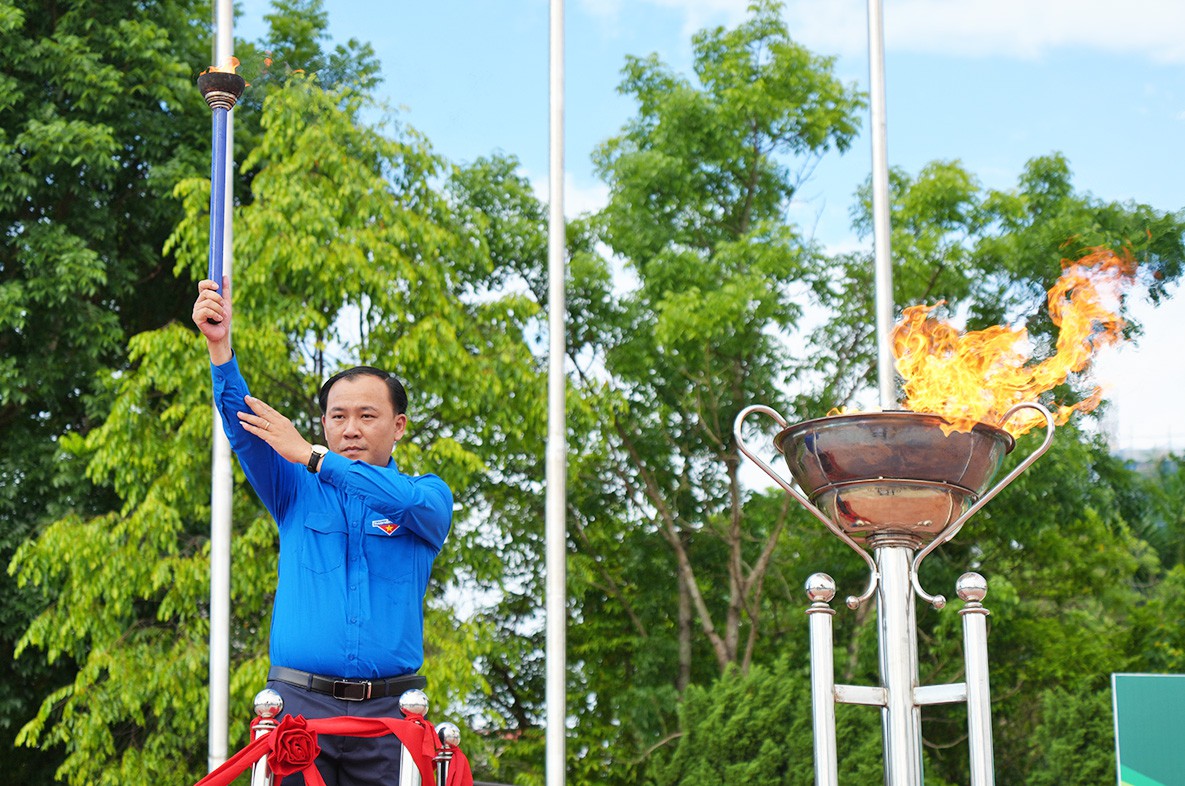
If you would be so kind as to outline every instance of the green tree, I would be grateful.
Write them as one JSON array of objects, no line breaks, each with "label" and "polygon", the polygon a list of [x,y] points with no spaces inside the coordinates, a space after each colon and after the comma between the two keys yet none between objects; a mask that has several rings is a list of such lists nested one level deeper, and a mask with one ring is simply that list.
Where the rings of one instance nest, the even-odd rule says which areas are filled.
[{"label": "green tree", "polygon": [[365,93],[371,92],[380,83],[379,66],[371,44],[352,39],[345,44],[337,44],[328,52],[328,17],[323,0],[272,0],[272,12],[263,17],[269,26],[268,40],[264,45],[271,63],[264,66],[268,77],[282,79],[296,72],[316,73],[322,84],[348,86]]},{"label": "green tree", "polygon": [[[1096,246],[1131,252],[1139,264],[1138,278],[1153,303],[1159,303],[1181,275],[1185,257],[1185,211],[1167,211],[1140,204],[1103,201],[1075,189],[1069,164],[1061,154],[1031,158],[1011,190],[986,189],[957,161],[936,161],[925,165],[915,177],[896,169],[890,172],[894,299],[898,306],[945,301],[947,312],[966,314],[966,327],[973,330],[999,324],[1027,327],[1039,350],[1050,345],[1055,331],[1045,304],[1046,294],[1061,273],[1063,259],[1077,259]],[[817,396],[805,392],[799,401],[808,411],[852,404],[859,393],[875,386],[872,260],[871,251],[845,254],[833,260],[828,274],[811,279],[815,302],[831,314],[809,337],[815,350],[803,364],[812,375],[827,381]],[[867,238],[872,228],[869,184],[861,189],[853,214],[855,228]],[[1131,318],[1130,303],[1123,303],[1128,337],[1137,338],[1142,328]]]},{"label": "green tree", "polygon": [[[857,130],[858,93],[835,78],[832,59],[815,56],[790,38],[776,3],[760,2],[738,28],[705,30],[693,37],[694,79],[675,74],[655,56],[627,59],[619,91],[636,99],[639,114],[594,153],[594,163],[610,189],[608,206],[575,228],[569,285],[573,304],[568,346],[581,397],[595,402],[596,422],[580,438],[588,445],[570,470],[572,547],[571,587],[580,623],[571,633],[574,702],[585,707],[574,744],[576,777],[582,781],[628,782],[654,743],[677,729],[677,697],[693,683],[710,680],[734,666],[744,673],[754,660],[766,615],[766,587],[783,533],[799,512],[784,505],[770,505],[767,519],[745,519],[731,420],[747,400],[777,395],[790,363],[779,336],[793,328],[801,312],[794,292],[812,253],[783,218],[788,201],[820,155],[847,148]],[[621,260],[638,285],[625,293],[614,292],[615,265],[597,254],[598,238]]]},{"label": "green tree", "polygon": [[[626,260],[640,286],[596,317],[610,328],[573,349],[603,359],[616,400],[604,429],[627,459],[617,470],[634,521],[659,535],[668,548],[681,599],[693,609],[694,625],[709,644],[717,671],[751,662],[763,578],[782,520],[763,536],[741,532],[740,489],[730,423],[743,400],[777,391],[789,358],[772,332],[792,329],[801,311],[791,287],[802,274],[808,251],[782,217],[802,171],[830,148],[846,149],[855,133],[859,98],[832,75],[833,61],[813,55],[789,38],[776,3],[758,3],[738,29],[704,31],[693,38],[697,85],[675,75],[654,58],[628,60],[621,91],[637,98],[640,115],[598,151],[594,160],[610,187],[610,202],[597,219],[612,250]],[[718,540],[726,573],[721,594],[710,598],[691,555],[702,540]],[[689,683],[692,665],[686,657],[677,664],[680,685]],[[692,637],[692,619],[686,615],[678,634],[684,644]],[[753,553],[743,546],[752,537],[758,546]]]},{"label": "green tree", "polygon": [[[570,289],[579,308],[569,335],[580,387],[601,400],[596,436],[606,453],[574,476],[572,584],[582,625],[572,634],[578,695],[589,696],[577,735],[582,779],[629,782],[660,743],[688,730],[671,712],[691,684],[728,690],[727,666],[747,667],[781,651],[805,659],[802,579],[824,569],[855,591],[867,582],[864,565],[780,494],[753,494],[740,486],[732,419],[746,403],[769,403],[787,416],[813,417],[868,394],[875,380],[870,252],[828,257],[785,220],[785,200],[815,157],[849,142],[859,98],[829,78],[829,63],[789,43],[773,5],[759,3],[735,31],[707,31],[694,38],[696,87],[651,59],[629,59],[621,89],[638,100],[638,116],[597,152],[596,162],[610,189],[610,204],[589,223],[633,276],[632,289],[614,294],[614,266],[592,253],[573,252]],[[1156,556],[1131,530],[1148,493],[1081,430],[1062,429],[1056,449],[977,518],[975,531],[1004,521],[979,542],[949,545],[927,562],[923,577],[948,595],[958,574],[979,566],[992,582],[993,621],[1012,628],[991,645],[999,655],[997,711],[1007,722],[997,744],[1005,780],[1018,783],[1050,762],[1030,744],[1036,729],[1051,729],[1036,696],[1079,681],[1098,686],[1098,672],[1136,662],[1122,631],[1137,602],[1127,590],[1159,572]],[[1027,325],[1041,349],[1054,331],[1043,306],[1045,292],[1061,272],[1061,261],[1098,244],[1130,249],[1155,300],[1163,297],[1185,263],[1185,216],[1138,204],[1104,202],[1074,190],[1068,162],[1058,154],[1031,160],[1012,191],[985,190],[958,162],[933,162],[914,177],[896,170],[892,179],[896,303],[947,301],[952,312],[969,314],[969,328],[1001,322]],[[874,609],[868,604],[837,619],[837,668],[843,681],[877,683]],[[925,716],[931,782],[958,782],[966,777],[965,713],[936,708]],[[920,612],[925,681],[961,680],[959,618],[954,613]],[[809,335],[794,332],[807,303],[824,317]],[[871,228],[865,190],[852,213],[858,230]],[[794,123],[762,124],[783,111]],[[786,62],[795,62],[792,81],[781,78]],[[600,739],[612,750],[595,763]],[[1069,652],[1089,653],[1081,664],[1066,658]]]},{"label": "green tree", "polygon": [[1169,455],[1155,462],[1145,473],[1147,493],[1138,497],[1144,504],[1131,510],[1132,519],[1139,522],[1139,534],[1155,547],[1166,569],[1185,564],[1185,457],[1178,455]]},{"label": "green tree", "polygon": [[[922,583],[950,596],[956,577],[966,569],[980,570],[989,580],[993,630],[990,638],[998,779],[1026,783],[1030,777],[1063,777],[1058,752],[1077,744],[1050,709],[1057,704],[1034,698],[1072,690],[1086,706],[1105,705],[1108,671],[1147,667],[1151,662],[1125,633],[1163,577],[1157,552],[1137,536],[1172,529],[1151,523],[1159,489],[1120,464],[1076,426],[1059,429],[1052,451],[975,517],[956,541],[943,547],[923,566]],[[1185,216],[1132,203],[1106,203],[1074,190],[1067,161],[1057,154],[1030,160],[1013,190],[987,191],[958,162],[932,162],[913,177],[897,170],[891,174],[895,299],[898,304],[947,302],[950,313],[966,313],[969,329],[997,323],[1027,326],[1040,353],[1052,344],[1056,332],[1044,306],[1044,294],[1061,271],[1061,262],[1097,245],[1130,249],[1140,265],[1138,276],[1157,301],[1180,275],[1185,253]],[[829,277],[814,280],[815,297],[834,315],[812,335],[812,371],[825,382],[820,394],[804,391],[798,400],[817,412],[830,405],[852,403],[874,381],[870,253],[840,256]],[[967,770],[965,713],[961,708],[937,707],[923,711],[924,731],[935,777],[957,782]],[[957,618],[947,613],[919,612],[923,682],[960,680],[961,649]],[[871,229],[865,188],[855,214],[857,228]],[[1081,394],[1090,380],[1073,378],[1057,395]],[[1073,783],[1098,783],[1094,766],[1081,768]],[[1021,440],[1017,455],[1033,449],[1037,435]],[[1148,637],[1166,644],[1172,637]]]},{"label": "green tree", "polygon": [[1116,780],[1114,722],[1109,685],[1100,686],[1098,680],[1046,690],[1040,697],[1042,724],[1033,738],[1033,744],[1041,753],[1039,762],[1027,776],[1025,782],[1037,786],[1063,786],[1067,784],[1102,784]]},{"label": "green tree", "polygon": [[[412,130],[388,136],[360,120],[368,99],[350,88],[322,89],[313,78],[294,75],[269,92],[262,110],[260,143],[245,157],[243,168],[254,173],[249,202],[236,211],[235,344],[255,391],[311,433],[316,432],[315,384],[342,364],[359,361],[386,366],[410,381],[412,439],[400,445],[400,466],[412,472],[430,468],[450,480],[463,511],[487,511],[498,501],[482,492],[512,478],[516,461],[529,467],[542,418],[538,363],[523,337],[537,309],[526,296],[493,292],[500,275],[486,245],[437,187],[450,170]],[[63,441],[66,454],[86,468],[87,478],[119,499],[119,508],[96,516],[82,509],[62,515],[16,554],[16,575],[23,584],[71,601],[48,606],[31,624],[20,645],[78,662],[78,675],[49,695],[20,737],[27,744],[62,746],[67,755],[58,775],[70,783],[193,782],[204,768],[208,569],[209,385],[206,361],[191,329],[175,324],[134,336],[129,349],[132,367],[108,373],[102,390],[111,410],[91,432]],[[232,687],[234,706],[246,708],[265,679],[269,598],[275,575],[274,528],[237,473],[233,560]],[[429,611],[429,675],[441,707],[472,689],[476,623],[450,624],[448,610],[438,598]],[[186,212],[165,250],[176,255],[179,280],[194,281],[205,272],[208,181],[194,177],[176,187]],[[452,581],[466,540],[479,541],[484,524],[477,515],[459,515],[455,539],[438,562],[437,589]],[[232,745],[245,743],[245,724],[236,725]]]},{"label": "green tree", "polygon": [[[692,686],[680,705],[681,730],[674,744],[651,761],[648,774],[656,786],[713,786],[732,783],[784,784],[788,786],[808,786],[815,783],[810,681],[802,666],[783,656],[767,666],[755,666],[746,676],[733,671],[711,686]],[[877,783],[883,781],[879,741],[879,713],[869,708],[842,706],[836,714],[840,781],[847,783]]]},{"label": "green tree", "polygon": [[[93,379],[100,369],[126,368],[126,336],[164,324],[182,307],[189,285],[168,275],[173,263],[160,249],[182,212],[169,194],[179,179],[207,169],[209,113],[193,86],[195,65],[205,59],[204,5],[187,2],[41,2],[10,0],[0,4],[0,226],[0,426],[7,449],[0,459],[0,559],[6,566],[19,544],[70,511],[93,515],[118,503],[109,490],[89,487],[78,463],[59,454],[58,445],[90,430],[108,402]],[[50,667],[30,657],[14,657],[14,643],[42,603],[64,601],[57,593],[20,589],[6,573],[0,579],[3,630],[0,634],[0,760],[9,779],[22,782],[46,782],[61,761],[57,754],[12,749],[12,740],[45,694],[74,670],[68,653]]]}]

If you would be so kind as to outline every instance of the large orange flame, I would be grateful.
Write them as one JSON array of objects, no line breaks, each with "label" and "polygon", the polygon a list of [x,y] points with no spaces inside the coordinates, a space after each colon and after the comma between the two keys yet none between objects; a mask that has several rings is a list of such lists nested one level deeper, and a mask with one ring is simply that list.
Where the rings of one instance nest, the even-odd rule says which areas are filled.
[{"label": "large orange flame", "polygon": [[[1097,349],[1121,342],[1124,323],[1117,313],[1123,297],[1134,280],[1135,264],[1129,253],[1118,255],[1107,249],[1097,248],[1078,261],[1063,260],[1063,273],[1047,295],[1051,319],[1059,329],[1054,356],[1032,364],[1026,329],[1001,326],[961,333],[953,326],[929,315],[942,303],[907,307],[892,333],[893,351],[904,382],[905,409],[943,415],[951,425],[946,431],[968,431],[978,422],[1000,426],[1003,416],[1015,404],[1034,401],[1066,381],[1070,374],[1086,372]],[[1054,406],[1057,424],[1065,423],[1074,411],[1093,411],[1102,397],[1098,387],[1082,401]],[[1045,421],[1037,412],[1025,408],[1001,426],[1016,437]]]}]

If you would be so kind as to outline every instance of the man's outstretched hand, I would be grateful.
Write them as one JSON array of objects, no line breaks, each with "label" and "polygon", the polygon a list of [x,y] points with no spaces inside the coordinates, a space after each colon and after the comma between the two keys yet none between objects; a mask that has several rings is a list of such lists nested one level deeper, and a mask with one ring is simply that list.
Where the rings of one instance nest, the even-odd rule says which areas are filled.
[{"label": "man's outstretched hand", "polygon": [[281,456],[287,460],[295,463],[306,464],[311,456],[312,446],[299,432],[289,419],[261,400],[247,395],[244,400],[252,412],[238,412],[238,418],[247,432],[260,438],[268,444]]}]

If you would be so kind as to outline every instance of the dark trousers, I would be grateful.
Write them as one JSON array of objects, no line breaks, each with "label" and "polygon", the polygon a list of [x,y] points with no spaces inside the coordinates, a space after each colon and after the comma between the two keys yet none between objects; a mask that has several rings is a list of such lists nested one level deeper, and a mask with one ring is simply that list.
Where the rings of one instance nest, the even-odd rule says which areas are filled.
[{"label": "dark trousers", "polygon": [[[327,786],[398,786],[402,746],[394,735],[370,738],[318,734],[318,743],[321,749],[316,765]],[[302,715],[307,719],[335,717],[385,717],[402,718],[398,696],[352,701],[341,700],[281,681],[269,680],[265,686],[276,691],[284,701],[283,715]],[[294,774],[283,777],[284,786],[305,786],[304,775]]]}]

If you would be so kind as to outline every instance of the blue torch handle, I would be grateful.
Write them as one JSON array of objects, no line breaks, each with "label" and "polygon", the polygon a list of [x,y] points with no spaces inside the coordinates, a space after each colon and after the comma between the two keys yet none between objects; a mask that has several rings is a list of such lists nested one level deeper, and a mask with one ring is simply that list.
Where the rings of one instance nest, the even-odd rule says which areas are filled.
[{"label": "blue torch handle", "polygon": [[223,262],[225,219],[227,140],[228,110],[217,106],[213,111],[212,158],[211,181],[209,252],[208,277],[216,283],[218,292],[222,295]]}]

